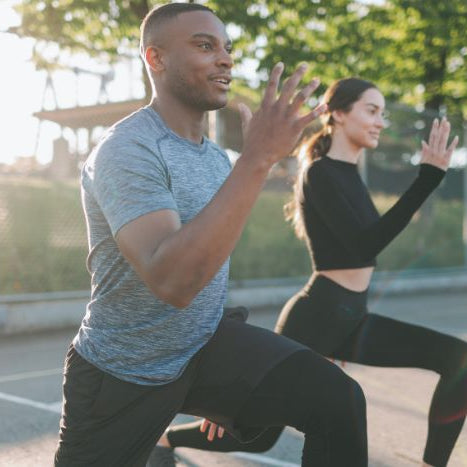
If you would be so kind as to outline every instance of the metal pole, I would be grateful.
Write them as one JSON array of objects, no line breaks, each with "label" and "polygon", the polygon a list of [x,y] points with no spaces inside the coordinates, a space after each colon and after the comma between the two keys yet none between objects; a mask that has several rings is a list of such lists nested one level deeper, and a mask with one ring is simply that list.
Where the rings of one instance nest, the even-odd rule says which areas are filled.
[{"label": "metal pole", "polygon": [[[464,265],[467,269],[467,156],[465,162],[463,172],[464,176],[463,177],[463,198],[464,204],[463,225],[463,234],[464,256]],[[467,122],[464,122],[464,130],[463,147],[467,149],[467,126]],[[467,150],[466,151],[466,157],[467,155]]]},{"label": "metal pole", "polygon": [[216,111],[211,111],[207,113],[208,123],[208,138],[213,141],[217,143],[218,141],[217,136],[217,120],[218,116]]}]

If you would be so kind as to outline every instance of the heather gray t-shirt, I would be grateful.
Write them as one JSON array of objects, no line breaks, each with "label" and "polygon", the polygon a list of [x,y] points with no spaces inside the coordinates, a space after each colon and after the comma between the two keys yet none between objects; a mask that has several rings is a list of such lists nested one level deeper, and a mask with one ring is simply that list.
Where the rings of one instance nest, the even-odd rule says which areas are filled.
[{"label": "heather gray t-shirt", "polygon": [[227,290],[229,262],[225,262],[213,279],[195,298],[190,305],[182,310],[165,303],[154,296],[140,279],[119,251],[114,238],[121,227],[142,215],[163,209],[177,210],[183,224],[193,219],[213,197],[229,174],[231,167],[228,157],[218,146],[204,137],[202,144],[196,144],[179,136],[169,129],[155,111],[149,106],[137,111],[111,128],[86,161],[82,174],[82,200],[87,223],[89,250],[87,266],[91,276],[92,296],[74,343],[79,354],[94,365],[120,379],[140,384],[157,385],[172,381],[180,375],[190,359],[213,335],[221,318]]}]

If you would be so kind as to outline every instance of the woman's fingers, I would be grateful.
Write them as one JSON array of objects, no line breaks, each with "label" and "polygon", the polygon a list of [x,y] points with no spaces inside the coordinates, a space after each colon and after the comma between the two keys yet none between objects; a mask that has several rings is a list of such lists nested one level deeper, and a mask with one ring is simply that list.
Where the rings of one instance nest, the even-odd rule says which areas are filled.
[{"label": "woman's fingers", "polygon": [[444,116],[440,125],[439,132],[438,146],[434,148],[437,154],[441,155],[439,156],[444,156],[446,151],[447,142],[449,137],[450,131],[450,124],[446,119]]},{"label": "woman's fingers", "polygon": [[453,140],[449,146],[446,151],[446,156],[450,161],[452,154],[456,148],[459,140],[459,137],[456,135]]},{"label": "woman's fingers", "polygon": [[428,143],[422,140],[422,156],[421,163],[428,163],[438,167],[444,170],[448,169],[451,157],[460,139],[456,136],[448,146],[449,137],[451,129],[451,125],[447,118],[443,117],[440,123],[437,118],[434,121],[430,133]]},{"label": "woman's fingers", "polygon": [[439,120],[436,118],[433,122],[430,132],[428,141],[428,145],[432,148],[435,143],[435,139],[437,138],[438,134],[439,124]]},{"label": "woman's fingers", "polygon": [[429,156],[430,148],[428,144],[423,140],[422,139],[421,145],[422,143],[422,156],[425,157]]},{"label": "woman's fingers", "polygon": [[217,431],[217,436],[218,438],[222,438],[225,432],[224,428],[218,425],[217,424],[206,419],[203,419],[203,420],[200,426],[200,431],[204,433],[205,433],[209,426],[209,429],[207,435],[207,440],[209,441],[213,441],[215,437]]},{"label": "woman's fingers", "polygon": [[204,433],[205,432],[207,428],[210,424],[209,420],[205,419],[204,418],[200,426],[200,431]]},{"label": "woman's fingers", "polygon": [[215,437],[217,429],[217,425],[215,423],[211,423],[209,430],[208,435],[207,437],[208,441],[213,441]]}]

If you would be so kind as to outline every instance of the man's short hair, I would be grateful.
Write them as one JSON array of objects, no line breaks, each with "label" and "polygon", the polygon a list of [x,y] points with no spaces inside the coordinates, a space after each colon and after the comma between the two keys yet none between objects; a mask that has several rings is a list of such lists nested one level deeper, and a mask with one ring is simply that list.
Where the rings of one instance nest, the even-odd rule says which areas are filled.
[{"label": "man's short hair", "polygon": [[184,12],[199,11],[207,11],[213,14],[215,14],[213,10],[201,4],[189,3],[172,3],[157,7],[157,6],[147,13],[141,25],[140,51],[143,55],[147,45],[154,45],[154,39],[158,26]]}]

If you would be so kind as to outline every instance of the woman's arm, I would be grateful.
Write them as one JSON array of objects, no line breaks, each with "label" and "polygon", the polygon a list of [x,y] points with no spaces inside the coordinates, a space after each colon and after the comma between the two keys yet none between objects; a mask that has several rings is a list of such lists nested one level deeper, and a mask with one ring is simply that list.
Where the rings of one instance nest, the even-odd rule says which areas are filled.
[{"label": "woman's arm", "polygon": [[359,217],[359,213],[353,208],[330,176],[322,171],[318,173],[310,172],[310,190],[311,202],[316,209],[327,226],[349,250],[357,254],[363,260],[368,260],[378,255],[407,225],[414,214],[442,180],[448,167],[453,152],[457,144],[458,138],[454,138],[449,148],[447,145],[450,129],[449,121],[443,119],[440,125],[436,119],[432,127],[428,143],[422,142],[422,155],[420,168],[418,176],[407,190],[391,208],[375,222],[368,226],[364,226]]}]

